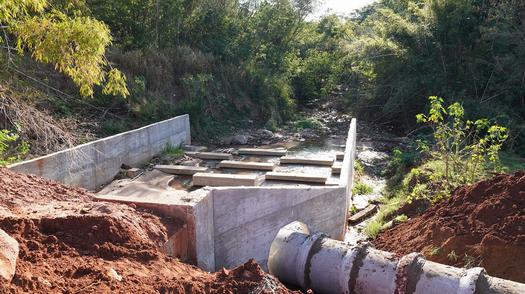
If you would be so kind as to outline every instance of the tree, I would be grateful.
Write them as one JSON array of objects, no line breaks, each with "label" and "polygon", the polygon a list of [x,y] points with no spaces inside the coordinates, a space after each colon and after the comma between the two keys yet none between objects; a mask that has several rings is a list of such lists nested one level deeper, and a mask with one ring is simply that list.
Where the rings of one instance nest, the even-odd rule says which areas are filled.
[{"label": "tree", "polygon": [[[88,16],[76,15],[71,16],[51,6],[47,0],[4,0],[0,5],[0,22],[3,32],[3,46],[8,52],[8,66],[16,66],[11,56],[15,50],[20,54],[28,53],[37,61],[54,65],[56,69],[72,79],[79,88],[82,96],[93,96],[94,86],[103,86],[102,92],[106,94],[127,96],[129,93],[126,87],[125,76],[119,71],[111,67],[104,54],[106,49],[112,41],[109,29],[104,23]],[[13,48],[12,43],[16,44]]]}]

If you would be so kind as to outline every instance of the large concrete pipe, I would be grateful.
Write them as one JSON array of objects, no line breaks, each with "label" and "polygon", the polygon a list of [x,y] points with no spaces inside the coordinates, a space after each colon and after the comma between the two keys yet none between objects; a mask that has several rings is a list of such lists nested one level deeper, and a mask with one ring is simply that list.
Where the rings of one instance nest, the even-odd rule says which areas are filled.
[{"label": "large concrete pipe", "polygon": [[311,234],[305,224],[298,222],[293,222],[279,231],[271,246],[268,261],[268,268],[270,273],[286,283],[326,294],[337,293],[382,294],[422,293],[420,294],[469,293],[512,293],[521,294],[525,293],[525,284],[488,276],[483,268],[462,269],[425,260],[420,254],[414,253],[398,258],[391,253],[374,249],[366,243],[353,246],[329,238],[321,233]]}]

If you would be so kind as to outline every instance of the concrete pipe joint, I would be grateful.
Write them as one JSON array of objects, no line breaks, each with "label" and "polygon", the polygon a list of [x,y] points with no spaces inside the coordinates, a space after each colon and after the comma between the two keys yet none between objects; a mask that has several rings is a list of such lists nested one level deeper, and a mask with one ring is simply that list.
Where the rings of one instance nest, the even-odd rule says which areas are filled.
[{"label": "concrete pipe joint", "polygon": [[350,293],[369,294],[415,293],[428,294],[459,293],[463,294],[474,293],[525,293],[525,284],[488,276],[483,268],[462,269],[425,260],[420,254],[413,253],[398,259],[391,253],[374,249],[366,243],[355,246],[351,246],[343,242],[331,239],[321,233],[310,234],[307,226],[299,222],[293,222],[281,229],[272,243],[268,260],[268,268],[270,273],[285,283],[298,286],[305,290],[311,289],[319,293],[329,294]]}]

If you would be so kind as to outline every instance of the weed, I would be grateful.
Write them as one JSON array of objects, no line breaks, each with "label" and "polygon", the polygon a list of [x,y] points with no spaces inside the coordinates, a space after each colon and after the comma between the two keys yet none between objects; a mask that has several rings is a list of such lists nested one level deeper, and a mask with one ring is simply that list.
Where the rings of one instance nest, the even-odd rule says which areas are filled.
[{"label": "weed", "polygon": [[379,220],[375,219],[374,218],[365,228],[365,233],[368,237],[373,238],[374,238],[380,233],[382,228],[384,224],[385,223]]},{"label": "weed", "polygon": [[180,146],[176,147],[168,143],[163,149],[161,154],[164,156],[168,156],[176,158],[180,158],[184,155],[184,151],[183,150]]},{"label": "weed", "polygon": [[450,251],[447,255],[447,259],[448,257],[449,261],[453,262],[457,262],[457,261],[459,257],[455,252],[455,251],[451,250],[453,251]]},{"label": "weed", "polygon": [[367,195],[372,193],[373,192],[373,188],[369,185],[363,182],[359,181],[357,181],[354,186],[352,191],[354,195]]},{"label": "weed", "polygon": [[357,159],[354,163],[354,168],[355,176],[358,177],[363,176],[364,174],[364,167],[361,161]]},{"label": "weed", "polygon": [[476,257],[465,254],[463,258],[464,266],[467,269],[480,266],[481,262],[481,257]]},{"label": "weed", "polygon": [[8,130],[0,130],[0,166],[5,166],[20,160],[29,152],[29,144],[24,141],[20,141],[18,134],[11,132]]},{"label": "weed", "polygon": [[403,214],[396,216],[394,219],[395,222],[398,223],[402,223],[408,221],[408,216],[407,216]]},{"label": "weed", "polygon": [[441,254],[442,252],[442,247],[432,247],[429,251],[429,256],[437,256]]}]

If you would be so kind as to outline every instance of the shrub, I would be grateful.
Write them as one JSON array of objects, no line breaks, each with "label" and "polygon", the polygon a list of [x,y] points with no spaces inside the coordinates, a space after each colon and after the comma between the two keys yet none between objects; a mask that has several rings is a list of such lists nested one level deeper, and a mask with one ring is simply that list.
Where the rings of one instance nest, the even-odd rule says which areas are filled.
[{"label": "shrub", "polygon": [[363,182],[359,181],[357,182],[356,182],[352,190],[354,195],[365,195],[370,194],[373,192],[373,188],[369,185]]},{"label": "shrub", "polygon": [[11,132],[8,130],[0,130],[0,166],[5,166],[20,160],[27,154],[29,150],[29,146],[27,142],[19,140],[19,136],[15,133]]}]

